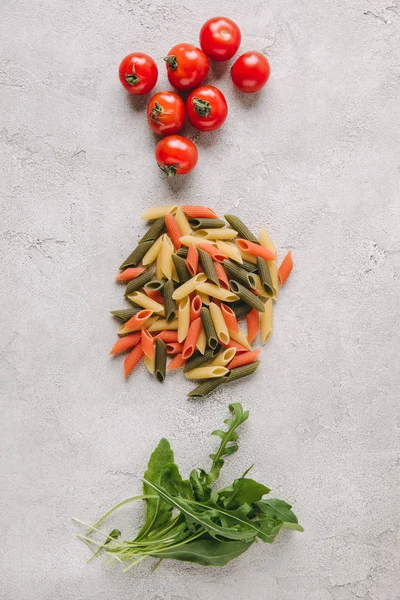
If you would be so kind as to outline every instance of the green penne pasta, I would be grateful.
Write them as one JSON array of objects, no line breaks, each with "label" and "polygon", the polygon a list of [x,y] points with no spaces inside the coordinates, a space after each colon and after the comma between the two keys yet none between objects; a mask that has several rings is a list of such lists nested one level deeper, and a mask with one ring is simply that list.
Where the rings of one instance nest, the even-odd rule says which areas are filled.
[{"label": "green penne pasta", "polygon": [[154,275],[154,271],[152,269],[148,269],[142,273],[136,278],[129,281],[125,289],[125,297],[135,291],[140,290],[143,286],[151,281]]},{"label": "green penne pasta", "polygon": [[186,258],[188,253],[188,247],[186,247],[182,246],[181,248],[177,250],[176,254],[177,256],[182,258]]},{"label": "green penne pasta", "polygon": [[194,218],[189,220],[189,223],[193,230],[203,229],[216,228],[222,228],[225,226],[225,222],[221,219],[217,218]]},{"label": "green penne pasta", "polygon": [[122,270],[128,267],[135,266],[139,264],[146,253],[154,243],[153,241],[146,241],[138,244],[138,245],[121,265],[118,269]]},{"label": "green penne pasta", "polygon": [[204,354],[198,353],[194,355],[184,364],[183,368],[183,372],[187,372],[197,367],[204,366],[206,362],[212,361],[215,356],[218,350],[216,349],[207,348]]},{"label": "green penne pasta", "polygon": [[238,264],[228,260],[224,260],[223,265],[224,263],[225,270],[228,276],[228,278],[237,281],[242,284],[248,287],[255,289],[256,287],[256,282],[252,274],[246,270],[241,268]]},{"label": "green penne pasta", "polygon": [[191,277],[190,273],[186,265],[185,259],[175,254],[172,255],[172,260],[176,270],[180,283],[184,283],[190,279]]},{"label": "green penne pasta", "polygon": [[242,301],[247,303],[250,307],[254,308],[260,312],[264,312],[265,310],[264,304],[259,297],[236,281],[230,280],[229,282],[231,291],[237,295]]},{"label": "green penne pasta", "polygon": [[160,382],[164,381],[166,373],[166,347],[165,342],[158,338],[156,341],[155,354],[155,373],[156,377]]},{"label": "green penne pasta", "polygon": [[253,308],[244,302],[238,302],[232,306],[232,308],[234,312],[237,319],[239,319],[247,315],[252,309]]},{"label": "green penne pasta", "polygon": [[153,291],[161,291],[166,283],[166,281],[164,280],[160,280],[154,279],[145,284],[144,287],[146,290]]},{"label": "green penne pasta", "polygon": [[139,240],[139,244],[149,241],[153,241],[153,242],[165,232],[165,217],[160,217],[154,221],[148,230],[143,237]]},{"label": "green penne pasta", "polygon": [[207,346],[212,349],[216,348],[218,344],[218,339],[216,331],[208,308],[203,307],[200,314],[204,332],[206,336],[207,342]]},{"label": "green penne pasta", "polygon": [[134,316],[136,314],[142,310],[142,308],[137,306],[133,306],[130,308],[118,310],[110,311],[113,316],[114,316],[124,323]]},{"label": "green penne pasta", "polygon": [[267,261],[261,257],[257,257],[257,263],[258,271],[261,281],[261,283],[268,296],[273,296],[274,292],[273,285],[269,269]]},{"label": "green penne pasta", "polygon": [[[252,273],[257,271],[257,265],[244,260],[243,261],[240,265],[240,267],[245,270]],[[235,264],[239,264],[239,263],[235,263]]]},{"label": "green penne pasta", "polygon": [[164,303],[165,317],[167,323],[171,323],[176,317],[176,304],[172,297],[174,289],[174,284],[172,279],[169,279],[165,284],[163,288]]},{"label": "green penne pasta", "polygon": [[234,215],[228,214],[229,215],[224,215],[229,224],[231,228],[237,231],[239,235],[239,237],[253,242],[259,244],[260,242],[256,237],[243,222],[243,221]]},{"label": "green penne pasta", "polygon": [[190,397],[204,397],[206,396],[222,384],[225,383],[226,377],[219,377],[215,378],[206,380],[200,384],[187,395]]},{"label": "green penne pasta", "polygon": [[215,285],[220,286],[219,280],[215,269],[213,261],[210,255],[202,249],[198,248],[199,259],[202,266],[205,274],[210,281],[212,281]]},{"label": "green penne pasta", "polygon": [[231,383],[239,379],[250,375],[254,373],[257,369],[260,364],[260,361],[256,361],[254,362],[231,370],[229,374],[224,377],[226,383]]}]

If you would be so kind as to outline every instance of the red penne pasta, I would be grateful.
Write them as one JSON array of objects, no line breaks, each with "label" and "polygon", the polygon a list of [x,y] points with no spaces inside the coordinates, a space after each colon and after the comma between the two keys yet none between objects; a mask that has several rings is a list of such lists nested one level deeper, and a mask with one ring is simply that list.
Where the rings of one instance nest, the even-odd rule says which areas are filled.
[{"label": "red penne pasta", "polygon": [[173,215],[168,213],[165,217],[165,224],[169,235],[176,249],[179,249],[182,245],[179,239],[183,234],[182,234],[178,225]]},{"label": "red penne pasta", "polygon": [[130,319],[124,324],[124,330],[131,330],[140,329],[144,324],[152,315],[154,311],[147,309],[138,312]]},{"label": "red penne pasta", "polygon": [[145,287],[143,287],[143,290],[146,295],[150,298],[154,300],[159,303],[164,304],[164,298],[162,294],[157,290],[152,290]]},{"label": "red penne pasta", "polygon": [[198,259],[199,261],[197,248],[192,244],[189,247],[187,256],[186,261],[186,265],[189,271],[192,276],[196,275],[198,266]]},{"label": "red penne pasta", "polygon": [[267,260],[275,260],[275,254],[271,251],[263,247],[256,243],[240,238],[236,240],[236,243],[240,249],[244,251],[253,256],[259,256]]},{"label": "red penne pasta", "polygon": [[140,331],[133,333],[119,339],[117,341],[112,348],[110,352],[111,355],[120,353],[131,349],[136,346],[139,342],[141,337]]},{"label": "red penne pasta", "polygon": [[116,276],[116,280],[119,281],[126,282],[131,280],[135,278],[143,272],[145,271],[145,267],[131,267],[126,269],[120,273]]},{"label": "red penne pasta", "polygon": [[182,343],[174,342],[170,342],[166,344],[166,350],[167,354],[172,355],[178,354],[182,352],[183,348],[183,344]]},{"label": "red penne pasta", "polygon": [[202,326],[201,318],[199,317],[193,321],[190,325],[189,329],[188,334],[185,340],[182,352],[182,357],[185,361],[192,355],[196,348],[196,344],[201,330]]},{"label": "red penne pasta", "polygon": [[176,342],[178,341],[177,336],[177,331],[171,330],[165,330],[167,331],[163,331],[158,334],[154,336],[154,339],[158,339],[158,338],[162,340],[166,343],[171,343]]},{"label": "red penne pasta", "polygon": [[145,329],[141,329],[141,344],[144,354],[150,359],[154,358],[155,350],[154,345],[154,341],[153,337],[149,331]]},{"label": "red penne pasta", "polygon": [[196,246],[209,254],[215,262],[216,261],[222,263],[227,257],[220,251],[211,244],[206,242],[204,242],[199,244]]},{"label": "red penne pasta", "polygon": [[243,353],[236,354],[232,361],[229,363],[228,367],[230,370],[256,361],[261,351],[260,349],[252,351],[248,351]]},{"label": "red penne pasta", "polygon": [[256,309],[252,309],[248,314],[246,318],[247,322],[247,331],[248,333],[247,338],[250,345],[257,335],[259,330],[259,313]]},{"label": "red penne pasta", "polygon": [[197,274],[200,273],[204,273],[204,270],[201,264],[198,264],[197,270]]},{"label": "red penne pasta", "polygon": [[200,317],[200,314],[202,306],[202,302],[201,298],[197,295],[195,295],[191,302],[190,309],[190,322],[194,321],[196,318]]},{"label": "red penne pasta", "polygon": [[292,254],[290,250],[286,255],[278,270],[278,276],[280,284],[283,286],[293,268],[293,265]]},{"label": "red penne pasta", "polygon": [[236,348],[236,354],[246,352],[248,352],[248,349],[243,346],[242,345],[231,338],[228,344],[221,344],[225,347],[223,348]]},{"label": "red penne pasta", "polygon": [[225,270],[223,266],[220,262],[214,261],[214,265],[217,275],[219,283],[221,288],[229,290],[229,283],[227,275]]},{"label": "red penne pasta", "polygon": [[229,330],[230,330],[237,333],[239,330],[237,319],[235,314],[233,310],[229,307],[222,303],[220,307],[226,324]]},{"label": "red penne pasta", "polygon": [[125,378],[128,377],[131,372],[141,359],[143,356],[143,350],[141,344],[138,344],[128,355],[124,362],[124,370]]},{"label": "red penne pasta", "polygon": [[182,358],[182,354],[177,354],[171,361],[168,366],[167,369],[168,371],[177,369],[181,367],[185,364],[185,360]]},{"label": "red penne pasta", "polygon": [[182,210],[191,218],[218,218],[218,215],[211,209],[207,207],[203,206],[198,206],[186,205],[182,206]]}]

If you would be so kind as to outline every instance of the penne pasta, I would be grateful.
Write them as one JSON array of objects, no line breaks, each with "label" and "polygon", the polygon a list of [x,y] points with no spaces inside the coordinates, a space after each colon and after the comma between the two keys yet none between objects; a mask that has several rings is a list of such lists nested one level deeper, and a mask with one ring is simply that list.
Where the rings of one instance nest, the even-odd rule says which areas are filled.
[{"label": "penne pasta", "polygon": [[208,240],[230,240],[235,238],[239,233],[233,229],[228,228],[224,228],[216,229],[212,228],[210,229],[200,229],[196,231],[196,235]]},{"label": "penne pasta", "polygon": [[222,303],[220,308],[225,322],[228,328],[229,329],[235,332],[239,332],[239,329],[237,320],[236,316],[234,312],[231,308],[226,305]]},{"label": "penne pasta", "polygon": [[165,215],[170,214],[174,214],[177,209],[177,205],[162,205],[148,209],[142,214],[141,219],[144,220],[152,220],[157,219],[161,217],[165,217]]},{"label": "penne pasta", "polygon": [[149,327],[146,327],[151,333],[156,332],[160,332],[170,330],[174,330],[176,331],[178,327],[178,319],[176,319],[170,323],[169,323],[164,319],[158,319],[152,323]]},{"label": "penne pasta", "polygon": [[131,307],[127,309],[116,310],[110,311],[113,316],[114,316],[121,321],[125,323],[127,321],[138,312],[140,312],[141,308],[132,306],[133,307]]},{"label": "penne pasta", "polygon": [[260,321],[261,329],[261,334],[262,344],[265,344],[272,334],[273,320],[273,302],[270,297],[265,303],[265,311],[261,315]]},{"label": "penne pasta", "polygon": [[191,357],[195,351],[198,338],[202,329],[202,321],[200,317],[197,317],[190,325],[189,330],[183,346],[182,353],[182,357],[185,361]]},{"label": "penne pasta", "polygon": [[258,240],[248,227],[244,224],[242,220],[234,215],[228,214],[224,216],[230,226],[238,232],[243,239],[249,240],[258,244]]},{"label": "penne pasta", "polygon": [[245,348],[250,351],[251,347],[246,336],[243,332],[239,331],[240,332],[234,332],[230,330],[229,333],[231,338]]},{"label": "penne pasta", "polygon": [[269,250],[274,254],[276,259],[277,250],[276,247],[271,238],[268,232],[265,228],[266,227],[262,227],[260,230],[259,235],[259,241],[261,246]]},{"label": "penne pasta", "polygon": [[253,342],[257,335],[260,327],[259,320],[260,322],[259,316],[259,312],[253,308],[248,314],[246,318],[247,322],[247,338],[250,345]]},{"label": "penne pasta", "polygon": [[236,354],[243,353],[248,351],[248,348],[245,347],[240,344],[236,341],[232,339],[232,335],[229,344],[228,343],[227,348],[235,348],[236,350]]},{"label": "penne pasta", "polygon": [[235,280],[230,280],[230,286],[232,291],[239,298],[253,308],[255,308],[261,312],[265,311],[264,310],[264,305],[262,301],[253,292],[246,288]]},{"label": "penne pasta", "polygon": [[262,295],[270,296],[274,296],[274,289],[269,267],[267,261],[260,257],[257,257],[257,265],[260,282],[261,286],[265,293]]},{"label": "penne pasta", "polygon": [[156,321],[157,321],[159,317],[157,316],[152,316],[145,320],[140,328],[136,326],[132,325],[132,328],[128,328],[126,327],[126,323],[123,325],[121,327],[118,331],[118,336],[120,337],[124,337],[134,332],[138,331],[143,327],[147,329]]},{"label": "penne pasta", "polygon": [[242,238],[236,239],[236,243],[241,251],[247,252],[249,254],[256,257],[259,256],[267,260],[275,260],[275,254],[266,248],[263,247],[258,244]]},{"label": "penne pasta", "polygon": [[165,232],[165,217],[161,217],[154,221],[154,222],[143,236],[139,241],[139,244],[149,241],[154,241],[161,235]]},{"label": "penne pasta", "polygon": [[167,331],[162,331],[155,336],[154,335],[154,339],[158,339],[158,338],[162,339],[165,343],[170,343],[177,342],[178,340],[177,335],[177,331],[171,330],[165,330]]},{"label": "penne pasta", "polygon": [[188,295],[179,302],[178,309],[178,342],[183,342],[188,334],[190,323],[190,299]]},{"label": "penne pasta", "polygon": [[203,304],[208,306],[210,304],[211,300],[209,296],[197,290],[196,289],[196,293],[200,298]]},{"label": "penne pasta", "polygon": [[196,286],[196,291],[207,294],[212,297],[222,300],[224,302],[233,302],[239,300],[239,296],[229,290],[226,290],[215,285],[208,283],[198,283]]},{"label": "penne pasta", "polygon": [[189,217],[194,218],[218,218],[218,216],[213,210],[209,208],[204,206],[200,206],[184,205],[182,209]]},{"label": "penne pasta", "polygon": [[280,287],[279,283],[278,270],[277,266],[276,261],[267,261],[271,277],[272,284],[273,288],[273,293],[274,291],[273,298],[276,300],[278,296]]},{"label": "penne pasta", "polygon": [[181,231],[173,215],[169,214],[165,218],[165,223],[167,231],[173,244],[176,249],[179,249],[182,245],[179,238],[184,235]]},{"label": "penne pasta", "polygon": [[206,282],[206,276],[201,273],[196,275],[186,282],[177,288],[172,295],[173,300],[180,300],[192,293],[196,288],[199,284]]},{"label": "penne pasta", "polygon": [[223,366],[223,367],[229,364],[235,356],[236,352],[236,348],[232,347],[233,348],[228,348],[224,350],[219,354],[216,357],[211,363],[211,366]]},{"label": "penne pasta", "polygon": [[[270,296],[269,295],[263,285],[260,276],[256,273],[251,273],[253,274],[248,274],[254,279],[255,287],[253,290],[254,293],[258,293],[256,294],[259,295],[263,298],[267,298]],[[271,290],[273,294],[273,289],[271,284]]]},{"label": "penne pasta", "polygon": [[188,379],[192,380],[194,379],[198,380],[203,379],[207,379],[219,377],[222,377],[230,371],[226,367],[216,366],[210,366],[212,365],[204,367],[199,367],[186,372],[185,375]]},{"label": "penne pasta", "polygon": [[278,276],[280,285],[283,286],[284,284],[291,272],[293,267],[292,254],[290,250],[286,255],[278,270]]},{"label": "penne pasta", "polygon": [[172,254],[172,259],[177,274],[178,282],[180,283],[184,283],[190,279],[191,275],[186,265],[185,259],[182,258],[176,254]]},{"label": "penne pasta", "polygon": [[149,331],[145,329],[141,329],[141,345],[144,353],[148,358],[152,359],[154,356],[155,351],[154,350],[154,341],[152,336],[149,332]]},{"label": "penne pasta", "polygon": [[206,396],[209,394],[222,384],[226,383],[227,377],[219,377],[206,380],[201,383],[194,389],[188,394],[188,397],[201,398]]},{"label": "penne pasta", "polygon": [[189,220],[190,227],[195,230],[201,229],[216,228],[221,228],[225,226],[224,220],[219,218],[195,218]]},{"label": "penne pasta", "polygon": [[219,287],[219,281],[213,260],[209,254],[203,250],[199,248],[198,251],[199,259],[203,268],[204,272],[209,280],[213,283]]},{"label": "penne pasta", "polygon": [[254,373],[258,367],[261,361],[255,361],[245,365],[231,370],[228,377],[226,379],[226,383],[231,383],[239,379],[250,375]]},{"label": "penne pasta", "polygon": [[240,283],[247,287],[252,289],[256,288],[256,283],[254,273],[251,273],[244,269],[239,265],[234,262],[229,260],[225,260],[223,264],[229,279]]},{"label": "penne pasta", "polygon": [[147,357],[149,356],[144,355],[143,359],[146,367],[150,374],[154,374],[155,368],[155,352],[154,355],[152,358]]},{"label": "penne pasta", "polygon": [[240,253],[243,260],[251,264],[255,265],[254,268],[255,271],[256,269],[256,256],[254,256],[243,250],[239,248]]},{"label": "penne pasta", "polygon": [[203,327],[202,328],[198,337],[197,341],[196,346],[199,352],[204,355],[206,349],[207,341],[207,340]]},{"label": "penne pasta", "polygon": [[183,348],[183,344],[182,343],[174,342],[169,342],[171,343],[166,343],[166,351],[168,355],[175,355],[181,353]]},{"label": "penne pasta", "polygon": [[136,278],[137,277],[146,270],[145,269],[144,267],[130,267],[119,273],[116,277],[116,281],[125,282],[129,281]]},{"label": "penne pasta", "polygon": [[227,275],[223,265],[221,263],[214,261],[214,267],[217,275],[219,286],[225,289],[229,290],[229,283]]},{"label": "penne pasta", "polygon": [[222,262],[226,259],[226,255],[221,251],[216,248],[209,242],[206,241],[202,243],[197,243],[198,248],[203,250],[209,254],[214,261],[218,262]]},{"label": "penne pasta", "polygon": [[210,302],[209,309],[210,313],[215,329],[218,339],[221,343],[225,345],[229,343],[230,337],[227,325],[226,324],[220,307],[213,302]]},{"label": "penne pasta", "polygon": [[193,276],[197,273],[197,272],[199,256],[197,248],[192,244],[188,247],[188,252],[186,260],[186,265],[188,270],[192,277]]},{"label": "penne pasta", "polygon": [[138,344],[141,338],[141,333],[142,332],[138,331],[118,339],[110,351],[110,355],[118,354],[125,351],[130,350]]},{"label": "penne pasta", "polygon": [[176,304],[172,297],[174,289],[174,285],[172,280],[170,278],[165,284],[163,288],[163,293],[165,314],[165,318],[168,323],[172,321],[176,318]]},{"label": "penne pasta", "polygon": [[144,256],[142,260],[142,264],[146,266],[150,264],[156,260],[159,253],[161,249],[164,235],[161,235],[153,244],[149,249]]},{"label": "penne pasta", "polygon": [[189,247],[192,245],[197,246],[207,244],[213,247],[214,247],[212,243],[210,242],[205,241],[204,238],[199,237],[192,235],[184,235],[179,238],[181,243],[185,246]]},{"label": "penne pasta", "polygon": [[134,368],[136,366],[143,356],[143,352],[142,348],[140,344],[137,344],[127,357],[124,362],[124,373],[126,379]]},{"label": "penne pasta", "polygon": [[168,279],[172,279],[172,268],[173,264],[172,260],[172,256],[174,252],[174,246],[169,236],[165,234],[163,237],[162,247],[160,252],[161,256],[161,262],[160,264],[163,275]]},{"label": "penne pasta", "polygon": [[[161,251],[162,247],[163,239],[162,240],[160,250],[157,256],[156,263],[156,275],[157,279],[162,279],[164,275],[162,269],[162,256]],[[164,236],[161,237],[164,238]]]},{"label": "penne pasta", "polygon": [[123,325],[122,330],[125,333],[130,333],[139,330],[144,324],[153,314],[153,310],[146,307],[146,309],[142,310],[137,313]]},{"label": "penne pasta", "polygon": [[227,257],[241,264],[243,263],[243,259],[239,249],[235,244],[217,240],[216,243],[217,248]]},{"label": "penne pasta", "polygon": [[200,317],[200,314],[202,306],[202,301],[199,295],[197,294],[196,294],[191,301],[190,306],[190,320],[191,322],[197,318]]},{"label": "penne pasta", "polygon": [[163,382],[165,378],[166,372],[166,344],[160,339],[156,339],[155,358],[155,374],[159,382]]},{"label": "penne pasta", "polygon": [[183,236],[192,235],[192,230],[189,224],[184,212],[181,207],[178,207],[178,208],[175,214],[175,219],[178,226],[181,232],[182,237]]},{"label": "penne pasta", "polygon": [[249,364],[254,362],[257,360],[261,350],[257,348],[257,350],[239,354],[235,357],[229,365],[230,370]]},{"label": "penne pasta", "polygon": [[164,315],[164,306],[161,304],[153,300],[143,293],[138,291],[136,291],[131,294],[129,294],[128,298],[137,305],[149,310],[157,314]]},{"label": "penne pasta", "polygon": [[141,274],[137,277],[128,282],[125,291],[125,296],[127,296],[133,292],[140,289],[145,285],[151,281],[154,275],[154,273],[151,269],[147,269]]},{"label": "penne pasta", "polygon": [[153,244],[153,241],[148,241],[139,244],[125,260],[120,266],[119,269],[122,270],[128,267],[136,267],[150,248]]},{"label": "penne pasta", "polygon": [[200,354],[193,355],[184,365],[183,369],[184,373],[200,366],[204,366],[212,361],[215,357],[218,351],[214,349],[207,348],[204,353],[204,355]]},{"label": "penne pasta", "polygon": [[182,354],[177,354],[171,361],[168,366],[167,369],[168,371],[177,369],[182,367],[185,363],[185,362],[182,357]]}]

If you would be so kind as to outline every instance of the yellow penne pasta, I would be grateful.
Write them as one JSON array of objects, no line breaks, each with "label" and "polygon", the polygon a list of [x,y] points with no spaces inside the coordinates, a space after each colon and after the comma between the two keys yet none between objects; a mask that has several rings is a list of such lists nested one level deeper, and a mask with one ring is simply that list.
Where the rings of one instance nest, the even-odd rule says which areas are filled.
[{"label": "yellow penne pasta", "polygon": [[257,264],[257,262],[256,257],[243,250],[239,249],[242,259],[253,264]]},{"label": "yellow penne pasta", "polygon": [[210,314],[219,340],[222,344],[226,345],[229,343],[230,339],[229,331],[220,308],[217,304],[211,302],[209,306]]},{"label": "yellow penne pasta", "polygon": [[173,267],[172,259],[172,255],[174,252],[174,247],[172,241],[168,235],[164,234],[163,239],[161,250],[161,257],[160,262],[161,270],[164,275],[167,279],[172,279],[172,265]]},{"label": "yellow penne pasta", "polygon": [[167,330],[177,330],[178,326],[178,320],[177,318],[172,321],[173,322],[167,323],[168,322],[164,319],[159,319],[151,325],[151,326],[147,328],[149,332],[157,332]]},{"label": "yellow penne pasta", "polygon": [[155,368],[155,353],[153,357],[154,358],[149,358],[148,356],[144,355],[144,363],[149,373],[154,374]]},{"label": "yellow penne pasta", "polygon": [[203,328],[202,328],[198,337],[197,342],[196,344],[197,348],[201,354],[204,354],[206,347],[207,340]]},{"label": "yellow penne pasta", "polygon": [[178,208],[177,205],[159,205],[161,206],[154,207],[147,210],[142,214],[141,219],[146,220],[154,220],[158,218],[162,217],[168,214],[174,214]]},{"label": "yellow penne pasta", "polygon": [[151,317],[145,322],[143,329],[149,329],[153,324],[159,320],[159,317],[155,315]]},{"label": "yellow penne pasta", "polygon": [[260,296],[264,298],[268,298],[269,297],[262,285],[261,280],[259,275],[255,273],[253,273],[251,274],[254,279],[256,283],[256,288],[259,293]]},{"label": "yellow penne pasta", "polygon": [[197,290],[196,292],[199,296],[201,299],[203,304],[208,305],[210,304],[211,300],[209,296],[207,294],[200,292]]},{"label": "yellow penne pasta", "polygon": [[[179,283],[180,282],[175,266],[173,262],[172,263],[172,278],[175,282]],[[172,259],[171,260],[172,262]]]},{"label": "yellow penne pasta", "polygon": [[164,313],[164,306],[149,297],[145,294],[139,291],[134,291],[126,297],[130,300],[139,306],[153,311],[155,313],[163,315]]},{"label": "yellow penne pasta", "polygon": [[191,236],[193,233],[184,212],[181,207],[178,207],[178,208],[175,214],[175,219],[178,226],[183,236]]},{"label": "yellow penne pasta", "polygon": [[162,247],[163,239],[163,235],[157,239],[148,251],[144,256],[142,260],[143,267],[144,266],[146,266],[150,264],[156,260]]},{"label": "yellow penne pasta", "polygon": [[187,336],[190,324],[190,300],[189,296],[187,296],[181,300],[178,306],[178,335],[177,333],[179,343],[183,342]]},{"label": "yellow penne pasta", "polygon": [[[200,244],[204,244],[206,240],[204,238],[193,236],[195,235],[189,236],[191,235],[185,235],[179,238],[179,239],[181,243],[185,246],[190,247],[188,246],[192,245],[196,246]],[[206,242],[210,244],[215,244],[215,242],[211,240],[210,240]]]},{"label": "yellow penne pasta", "polygon": [[221,300],[225,302],[233,302],[239,299],[237,295],[228,290],[219,287],[213,284],[209,283],[200,283],[196,285],[196,291],[207,294],[213,297]]},{"label": "yellow penne pasta", "polygon": [[212,365],[204,367],[199,367],[191,370],[185,373],[185,376],[189,379],[206,379],[220,377],[226,375],[229,371],[227,368],[219,366],[210,366]]},{"label": "yellow penne pasta", "polygon": [[[236,341],[244,347],[249,350],[251,350],[251,347],[246,336],[243,332],[239,331],[240,332],[234,332],[231,330],[229,330],[230,337],[234,340]],[[259,314],[264,314],[262,313],[261,313]]]},{"label": "yellow penne pasta", "polygon": [[224,367],[229,364],[234,357],[236,353],[236,348],[230,348],[224,350],[224,351],[217,355],[215,359],[212,361],[210,366],[222,366]]},{"label": "yellow penne pasta", "polygon": [[276,257],[277,250],[276,247],[271,238],[267,230],[263,227],[260,230],[259,237],[260,245],[274,253]]},{"label": "yellow penne pasta", "polygon": [[272,261],[267,261],[267,262],[270,272],[272,282],[274,291],[274,295],[273,297],[275,300],[278,296],[279,292],[279,287],[278,268],[276,262],[271,260]]},{"label": "yellow penne pasta", "polygon": [[263,346],[272,334],[273,320],[273,302],[271,297],[264,303],[265,311],[260,314],[261,336]]},{"label": "yellow penne pasta", "polygon": [[196,235],[204,239],[209,240],[230,240],[235,238],[239,234],[235,230],[228,228],[214,228],[216,229],[210,228],[212,229],[200,229],[196,231]]},{"label": "yellow penne pasta", "polygon": [[175,300],[180,300],[194,291],[198,285],[207,281],[207,276],[203,273],[199,273],[180,286],[173,292],[172,297]]},{"label": "yellow penne pasta", "polygon": [[229,258],[241,264],[243,261],[241,254],[238,247],[234,244],[226,242],[220,240],[216,240],[216,245],[219,250]]}]

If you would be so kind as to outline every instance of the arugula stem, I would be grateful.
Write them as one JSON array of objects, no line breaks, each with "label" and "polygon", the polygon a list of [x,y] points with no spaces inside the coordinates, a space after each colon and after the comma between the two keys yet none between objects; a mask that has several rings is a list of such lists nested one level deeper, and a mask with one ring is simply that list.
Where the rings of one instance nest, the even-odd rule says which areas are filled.
[{"label": "arugula stem", "polygon": [[85,534],[89,534],[99,525],[114,512],[121,507],[131,502],[151,498],[157,498],[157,496],[139,495],[140,496],[135,496],[127,499],[121,502],[115,506],[111,509],[97,521],[94,525],[89,527]]}]

